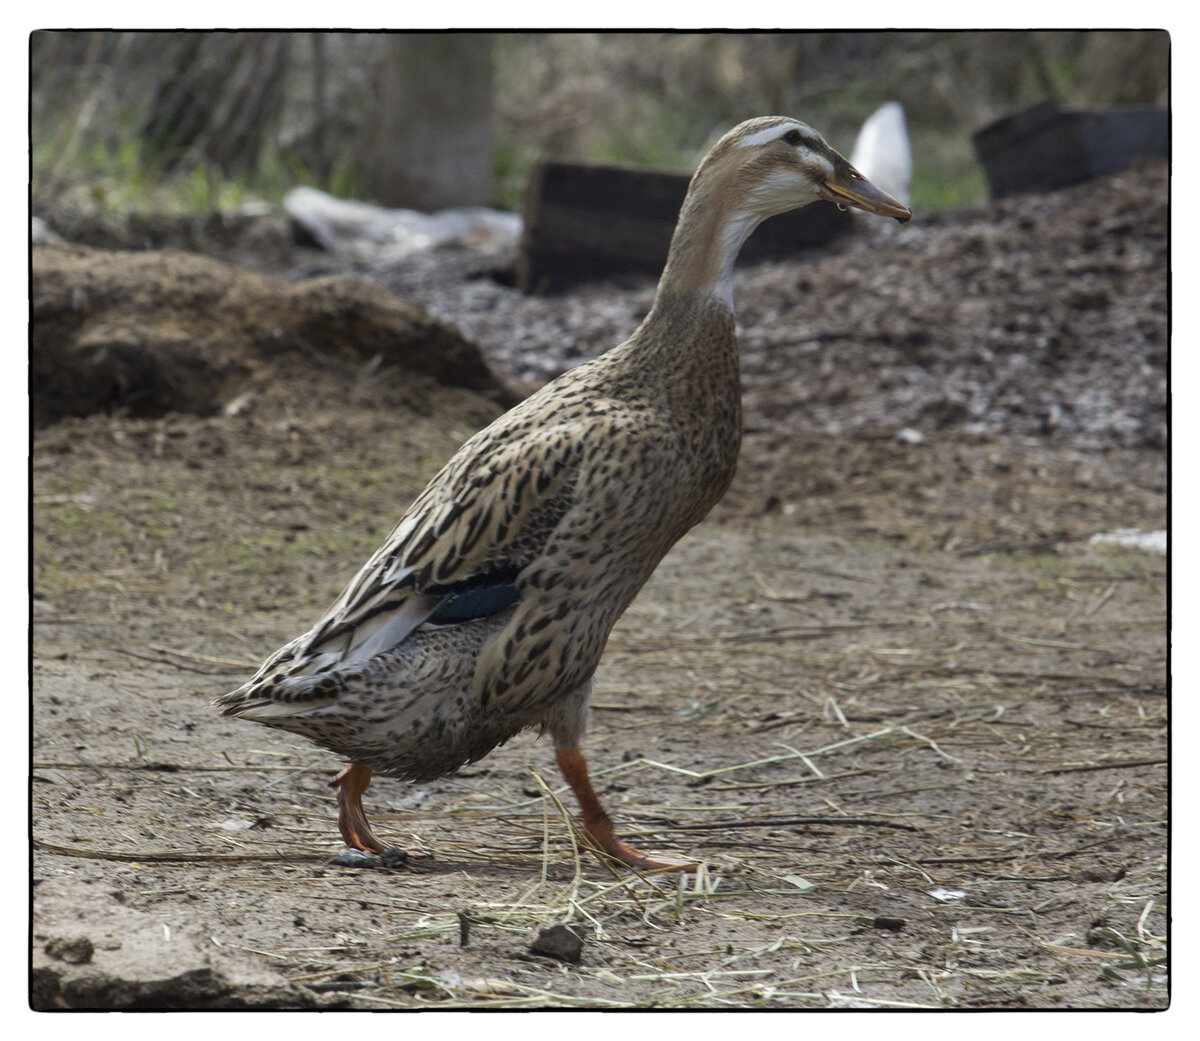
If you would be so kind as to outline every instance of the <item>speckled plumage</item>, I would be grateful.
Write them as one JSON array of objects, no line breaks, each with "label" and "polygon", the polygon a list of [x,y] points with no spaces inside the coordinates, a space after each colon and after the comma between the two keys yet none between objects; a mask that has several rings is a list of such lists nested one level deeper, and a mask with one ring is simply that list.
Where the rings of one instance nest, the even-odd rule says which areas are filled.
[{"label": "speckled plumage", "polygon": [[562,375],[468,440],[406,512],[390,535],[314,628],[276,651],[247,683],[216,701],[225,712],[295,732],[371,770],[416,781],[442,776],[531,726],[550,731],[559,749],[574,749],[584,728],[591,680],[612,628],[669,548],[721,498],[734,476],[742,423],[737,345],[729,288],[733,259],[746,236],[763,217],[813,201],[834,181],[835,153],[809,128],[793,120],[771,117],[742,124],[715,146],[694,177],[653,307],[639,328],[622,345]]},{"label": "speckled plumage", "polygon": [[[313,629],[276,652],[248,683],[220,701],[228,711],[297,733],[384,774],[420,781],[449,772],[531,725],[549,727],[563,741],[578,737],[583,714],[554,711],[559,701],[587,684],[598,663],[610,630],[671,545],[708,512],[732,480],[742,431],[737,356],[732,317],[720,303],[668,299],[623,346],[564,374],[469,440],[402,518],[392,534]],[[452,625],[419,624],[449,592],[494,576],[514,576],[520,599],[502,613]],[[359,661],[355,648],[371,626],[407,612],[416,626],[391,649]],[[656,378],[656,367],[670,362],[655,345],[655,331],[665,320],[677,333],[690,325],[691,350],[673,368],[674,379]]]}]

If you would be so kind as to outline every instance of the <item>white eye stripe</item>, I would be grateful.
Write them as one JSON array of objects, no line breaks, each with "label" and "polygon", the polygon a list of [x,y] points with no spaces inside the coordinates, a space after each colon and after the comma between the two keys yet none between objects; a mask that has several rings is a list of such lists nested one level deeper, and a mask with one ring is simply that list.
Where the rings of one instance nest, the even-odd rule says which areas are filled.
[{"label": "white eye stripe", "polygon": [[742,139],[739,147],[753,147],[768,143],[783,137],[790,129],[801,129],[800,124],[776,124],[764,128]]}]

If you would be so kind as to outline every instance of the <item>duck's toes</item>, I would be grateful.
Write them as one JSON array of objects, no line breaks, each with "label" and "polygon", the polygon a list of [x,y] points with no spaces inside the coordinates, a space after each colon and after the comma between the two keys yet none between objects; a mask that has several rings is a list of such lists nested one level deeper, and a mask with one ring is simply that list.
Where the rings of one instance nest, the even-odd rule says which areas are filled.
[{"label": "duck's toes", "polygon": [[664,870],[695,873],[699,866],[698,862],[678,859],[657,854],[645,853],[611,835],[606,838],[592,833],[589,828],[588,834],[600,847],[605,853],[631,868],[641,872]]},{"label": "duck's toes", "polygon": [[[330,861],[333,865],[356,868],[393,868],[406,865],[410,859],[410,851],[397,846],[387,846],[379,855],[354,848],[345,849]],[[414,851],[411,856],[428,856],[421,851]]]},{"label": "duck's toes", "polygon": [[605,853],[616,860],[638,871],[671,870],[695,872],[699,863],[645,853],[626,843],[616,835],[611,819],[600,802],[591,785],[585,759],[577,748],[557,748],[556,754],[560,770],[572,788],[580,805],[584,829],[593,842]]}]

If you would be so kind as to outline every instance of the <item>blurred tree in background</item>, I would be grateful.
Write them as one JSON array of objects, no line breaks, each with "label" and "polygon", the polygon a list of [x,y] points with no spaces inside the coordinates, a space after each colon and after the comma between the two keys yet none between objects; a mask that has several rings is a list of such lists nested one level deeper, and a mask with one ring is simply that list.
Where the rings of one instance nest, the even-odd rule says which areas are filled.
[{"label": "blurred tree in background", "polygon": [[382,204],[431,211],[450,206],[489,205],[492,200],[492,37],[488,34],[396,34],[382,37],[382,58],[379,64],[380,102],[367,124],[370,128],[368,146],[361,159],[368,195]]},{"label": "blurred tree in background", "polygon": [[914,156],[913,204],[926,208],[967,202],[984,194],[984,180],[971,152],[970,133],[994,119],[1052,96],[1069,109],[1168,101],[1169,38],[1164,31],[1045,31],[792,33],[527,33],[477,34],[40,32],[31,37],[33,211],[69,225],[73,217],[132,209],[195,212],[233,207],[253,199],[276,201],[294,184],[312,184],[338,194],[424,208],[483,201],[517,208],[529,167],[541,157],[626,161],[688,170],[716,135],[748,116],[776,113],[804,117],[847,153],[863,120],[884,100],[897,100],[905,109]]}]

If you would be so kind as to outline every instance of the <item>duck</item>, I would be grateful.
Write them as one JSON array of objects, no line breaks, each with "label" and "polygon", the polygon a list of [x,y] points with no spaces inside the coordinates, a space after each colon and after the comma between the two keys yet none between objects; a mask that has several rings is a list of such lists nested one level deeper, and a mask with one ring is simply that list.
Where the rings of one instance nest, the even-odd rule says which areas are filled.
[{"label": "duck", "polygon": [[350,849],[379,854],[390,848],[374,833],[362,803],[373,774],[429,783],[473,762],[530,728],[552,737],[558,768],[578,801],[583,832],[595,850],[632,869],[695,871],[699,862],[641,850],[623,840],[593,787],[581,747],[597,667],[613,627],[671,547],[718,503],[733,479],[742,433],[740,366],[733,303],[733,266],[743,243],[763,219],[823,200],[907,223],[912,211],[864,177],[811,126],[788,116],[750,118],[723,135],[702,159],[690,181],[650,310],[628,340],[551,381],[467,440],[400,518],[386,539],[312,628],[273,652],[247,682],[214,701],[222,713],[302,736],[346,760],[335,778],[340,836]]}]

